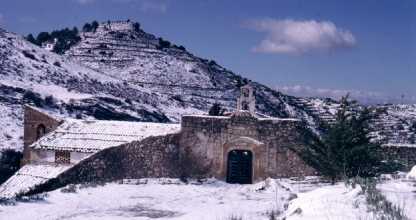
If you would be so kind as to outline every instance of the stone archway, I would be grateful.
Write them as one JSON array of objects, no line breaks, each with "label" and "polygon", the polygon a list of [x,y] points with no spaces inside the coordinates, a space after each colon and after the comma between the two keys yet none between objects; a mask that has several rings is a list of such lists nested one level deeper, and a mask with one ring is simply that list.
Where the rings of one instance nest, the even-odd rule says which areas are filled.
[{"label": "stone archway", "polygon": [[[225,180],[229,180],[227,179],[229,172],[229,165],[230,153],[235,152],[238,154],[244,154],[245,151],[248,154],[250,154],[247,159],[250,159],[251,164],[249,164],[251,168],[251,172],[244,172],[246,176],[248,175],[251,176],[250,183],[260,179],[264,176],[265,171],[265,167],[261,160],[264,156],[264,143],[261,142],[249,137],[239,137],[227,142],[223,145],[223,153],[221,166],[220,173],[220,177]],[[246,168],[242,168],[239,172],[243,172],[242,170],[247,169],[248,164]],[[242,164],[247,162],[242,161]],[[234,180],[230,182],[235,182]]]}]

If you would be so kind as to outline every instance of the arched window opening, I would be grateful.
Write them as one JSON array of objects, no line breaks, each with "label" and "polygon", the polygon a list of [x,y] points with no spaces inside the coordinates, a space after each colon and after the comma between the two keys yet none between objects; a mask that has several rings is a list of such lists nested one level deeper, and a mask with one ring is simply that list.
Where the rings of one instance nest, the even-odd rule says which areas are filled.
[{"label": "arched window opening", "polygon": [[41,124],[37,127],[36,132],[36,140],[37,140],[43,136],[46,132],[46,127],[42,124]]}]

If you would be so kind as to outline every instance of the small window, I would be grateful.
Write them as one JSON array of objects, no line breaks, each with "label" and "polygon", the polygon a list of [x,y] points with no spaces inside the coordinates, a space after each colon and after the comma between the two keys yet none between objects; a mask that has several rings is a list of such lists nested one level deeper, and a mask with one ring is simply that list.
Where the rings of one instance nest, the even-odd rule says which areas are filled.
[{"label": "small window", "polygon": [[249,90],[247,89],[243,89],[243,91],[242,92],[244,97],[249,97]]},{"label": "small window", "polygon": [[69,164],[70,162],[70,152],[68,151],[56,151],[55,154],[55,163],[64,164]]},{"label": "small window", "polygon": [[36,140],[37,140],[43,136],[46,132],[46,127],[42,124],[41,124],[37,127],[36,132]]},{"label": "small window", "polygon": [[244,110],[248,111],[249,109],[249,104],[247,102],[243,102],[242,105],[242,110]]}]

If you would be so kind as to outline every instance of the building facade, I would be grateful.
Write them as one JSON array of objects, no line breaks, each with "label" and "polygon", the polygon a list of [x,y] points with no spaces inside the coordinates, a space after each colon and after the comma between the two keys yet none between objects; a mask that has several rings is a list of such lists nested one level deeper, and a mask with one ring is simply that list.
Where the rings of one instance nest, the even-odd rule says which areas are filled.
[{"label": "building facade", "polygon": [[300,131],[303,129],[301,120],[290,118],[281,119],[283,118],[261,117],[256,115],[254,93],[252,87],[244,85],[241,89],[241,94],[237,102],[237,110],[228,116],[186,115],[182,117],[181,125],[180,140],[179,146],[185,152],[194,154],[198,158],[203,161],[204,165],[210,167],[211,175],[229,182],[249,183],[261,180],[268,177],[290,177],[314,175],[315,171],[311,167],[307,166],[304,161],[292,150],[298,148],[305,147],[300,136]]}]

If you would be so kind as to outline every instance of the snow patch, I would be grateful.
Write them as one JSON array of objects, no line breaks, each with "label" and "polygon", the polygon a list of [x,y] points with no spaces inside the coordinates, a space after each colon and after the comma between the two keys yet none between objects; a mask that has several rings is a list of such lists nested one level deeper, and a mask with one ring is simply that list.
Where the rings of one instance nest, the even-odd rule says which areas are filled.
[{"label": "snow patch", "polygon": [[302,220],[309,219],[320,220],[335,219],[350,220],[364,218],[369,215],[366,210],[365,197],[359,193],[363,192],[359,186],[355,188],[346,187],[344,184],[340,183],[340,184],[325,186],[319,188],[308,192],[298,194],[298,198],[292,200],[286,213],[286,219],[291,220]]},{"label": "snow patch", "polygon": [[411,170],[406,176],[408,179],[412,179],[416,180],[416,166],[413,166]]}]

